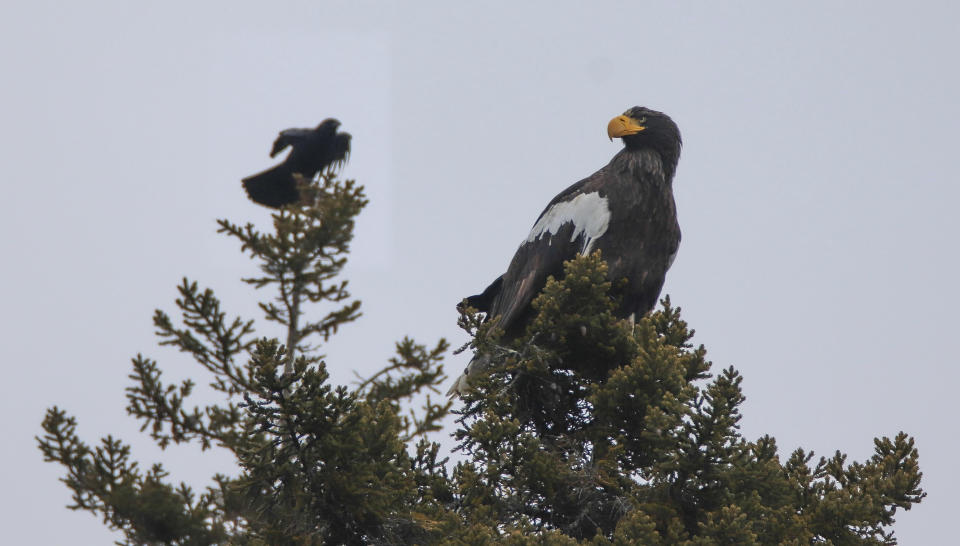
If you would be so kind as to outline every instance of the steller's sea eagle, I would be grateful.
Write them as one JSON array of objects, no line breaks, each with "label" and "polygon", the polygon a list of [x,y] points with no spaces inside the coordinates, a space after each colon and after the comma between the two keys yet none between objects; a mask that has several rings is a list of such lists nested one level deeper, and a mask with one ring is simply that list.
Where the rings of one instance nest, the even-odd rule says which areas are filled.
[{"label": "steller's sea eagle", "polygon": [[[506,339],[518,338],[532,315],[531,303],[544,286],[549,276],[561,277],[564,261],[599,250],[607,263],[609,279],[615,282],[626,279],[620,292],[619,316],[637,319],[653,309],[658,299],[666,274],[676,255],[681,237],[672,189],[672,181],[681,150],[681,137],[677,126],[670,117],[660,112],[637,106],[612,119],[608,125],[608,138],[621,138],[625,146],[606,166],[560,193],[547,205],[514,255],[506,271],[481,293],[467,298],[467,304],[486,314],[487,320],[496,320]],[[473,359],[447,394],[451,395],[463,392],[471,378],[489,365],[481,354]]]},{"label": "steller's sea eagle", "polygon": [[329,167],[339,167],[345,163],[349,155],[351,137],[349,133],[337,131],[340,121],[329,117],[313,129],[287,129],[280,132],[273,145],[269,157],[275,157],[287,147],[292,148],[285,160],[277,166],[243,179],[242,183],[250,199],[259,204],[273,208],[279,208],[285,205],[300,202],[301,196],[294,174],[298,174],[308,180]]}]

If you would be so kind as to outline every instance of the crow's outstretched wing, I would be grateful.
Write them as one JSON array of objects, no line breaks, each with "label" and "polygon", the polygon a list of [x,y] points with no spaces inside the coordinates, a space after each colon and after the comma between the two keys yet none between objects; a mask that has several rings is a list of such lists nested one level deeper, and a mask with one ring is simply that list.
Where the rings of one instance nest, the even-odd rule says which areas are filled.
[{"label": "crow's outstretched wing", "polygon": [[270,153],[270,157],[275,157],[287,147],[296,147],[297,145],[310,139],[316,130],[310,129],[287,129],[280,132],[278,136],[274,142]]}]

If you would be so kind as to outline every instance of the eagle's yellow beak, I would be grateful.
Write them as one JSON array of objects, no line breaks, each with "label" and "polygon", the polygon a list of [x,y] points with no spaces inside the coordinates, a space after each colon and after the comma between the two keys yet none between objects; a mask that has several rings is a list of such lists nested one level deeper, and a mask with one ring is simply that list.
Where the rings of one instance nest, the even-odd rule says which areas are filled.
[{"label": "eagle's yellow beak", "polygon": [[636,134],[646,129],[646,127],[639,124],[636,120],[625,115],[613,117],[608,124],[608,137],[611,139]]}]

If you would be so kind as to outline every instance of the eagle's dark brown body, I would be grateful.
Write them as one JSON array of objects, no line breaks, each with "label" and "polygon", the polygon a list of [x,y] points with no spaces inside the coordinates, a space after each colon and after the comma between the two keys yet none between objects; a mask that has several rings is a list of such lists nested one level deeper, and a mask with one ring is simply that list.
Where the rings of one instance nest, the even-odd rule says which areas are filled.
[{"label": "eagle's dark brown body", "polygon": [[[642,128],[636,133],[622,136],[625,146],[605,167],[563,191],[552,200],[541,214],[527,238],[519,247],[505,272],[481,294],[467,298],[468,303],[499,323],[507,339],[519,336],[531,317],[531,302],[544,286],[549,276],[559,277],[563,271],[563,263],[579,254],[588,254],[598,250],[608,265],[608,276],[619,289],[620,316],[640,318],[654,307],[679,246],[681,236],[672,189],[672,181],[681,148],[680,131],[667,115],[636,106],[621,115]],[[451,390],[451,395],[466,387],[468,377],[483,369],[483,359],[475,358]]]}]

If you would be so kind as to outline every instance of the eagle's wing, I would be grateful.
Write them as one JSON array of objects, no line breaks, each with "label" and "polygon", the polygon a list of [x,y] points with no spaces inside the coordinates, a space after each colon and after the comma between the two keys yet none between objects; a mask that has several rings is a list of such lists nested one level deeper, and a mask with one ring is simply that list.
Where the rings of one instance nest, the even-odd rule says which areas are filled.
[{"label": "eagle's wing", "polygon": [[274,142],[270,153],[270,157],[274,157],[280,153],[289,146],[295,147],[298,143],[308,140],[315,131],[311,129],[287,129],[280,132],[278,136]]},{"label": "eagle's wing", "polygon": [[500,326],[508,333],[513,326],[523,324],[532,301],[544,286],[548,277],[561,275],[564,262],[580,254],[587,254],[592,251],[594,242],[606,232],[610,219],[609,203],[602,187],[607,175],[604,168],[593,175],[569,187],[554,198],[537,219],[528,236],[520,245],[500,283],[499,289],[493,298],[487,316],[496,317]]}]

